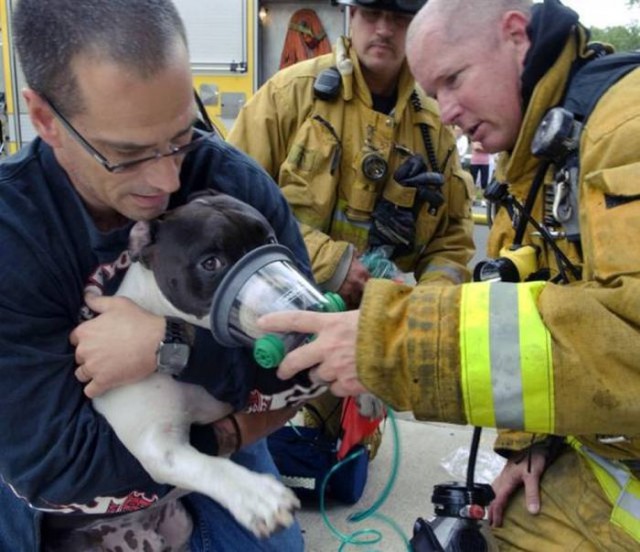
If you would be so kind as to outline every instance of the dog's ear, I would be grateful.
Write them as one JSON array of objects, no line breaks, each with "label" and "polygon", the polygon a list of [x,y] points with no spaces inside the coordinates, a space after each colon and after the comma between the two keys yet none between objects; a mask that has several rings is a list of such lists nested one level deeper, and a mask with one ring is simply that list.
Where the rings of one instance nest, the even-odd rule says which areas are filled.
[{"label": "dog's ear", "polygon": [[139,221],[135,223],[130,232],[129,237],[129,252],[133,261],[139,261],[145,264],[150,252],[150,248],[154,243],[159,223],[156,219],[149,221]]}]

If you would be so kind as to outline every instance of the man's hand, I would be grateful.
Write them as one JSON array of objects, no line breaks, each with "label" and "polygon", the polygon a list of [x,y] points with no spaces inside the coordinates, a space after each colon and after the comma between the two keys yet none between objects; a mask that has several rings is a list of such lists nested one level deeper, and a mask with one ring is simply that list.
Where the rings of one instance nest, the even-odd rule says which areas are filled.
[{"label": "man's hand", "polygon": [[364,288],[366,283],[370,279],[370,274],[368,270],[360,260],[354,254],[348,272],[344,281],[338,291],[338,293],[345,301],[347,308],[357,308],[362,298]]},{"label": "man's hand", "polygon": [[527,510],[533,515],[538,514],[540,509],[540,480],[546,466],[546,455],[544,451],[534,450],[531,454],[531,472],[528,471],[529,465],[528,456],[521,458],[517,461],[509,460],[492,485],[496,497],[491,503],[489,509],[489,519],[491,526],[498,527],[502,526],[504,512],[511,495],[524,484],[525,490],[525,498]]},{"label": "man's hand", "polygon": [[273,313],[264,316],[257,322],[260,328],[268,332],[297,332],[317,336],[311,342],[292,351],[288,354],[278,368],[278,378],[289,379],[302,370],[314,367],[311,373],[312,381],[329,385],[332,393],[337,396],[357,395],[368,390],[358,381],[356,362],[356,349],[359,311],[354,310],[341,313],[320,313],[293,311]]},{"label": "man's hand", "polygon": [[156,316],[141,308],[128,298],[87,295],[85,299],[87,304],[98,316],[77,326],[70,335],[70,343],[76,347],[75,356],[77,367],[75,375],[81,383],[87,383],[83,392],[91,399],[115,387],[140,380],[156,370],[156,350],[164,335],[166,322],[163,317]]}]

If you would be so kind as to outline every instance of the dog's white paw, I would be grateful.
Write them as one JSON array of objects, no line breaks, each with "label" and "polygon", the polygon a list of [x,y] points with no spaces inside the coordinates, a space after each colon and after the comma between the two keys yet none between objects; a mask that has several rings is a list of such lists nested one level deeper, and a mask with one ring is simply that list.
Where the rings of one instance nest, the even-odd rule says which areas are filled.
[{"label": "dog's white paw", "polygon": [[364,393],[356,396],[356,402],[358,410],[361,415],[370,419],[377,419],[382,417],[385,411],[383,402],[372,394],[368,393]]},{"label": "dog's white paw", "polygon": [[293,492],[272,476],[247,471],[243,476],[242,480],[235,482],[233,496],[228,496],[225,505],[238,521],[254,534],[259,537],[267,537],[278,529],[288,527],[294,522],[294,511],[300,508],[300,501]]}]

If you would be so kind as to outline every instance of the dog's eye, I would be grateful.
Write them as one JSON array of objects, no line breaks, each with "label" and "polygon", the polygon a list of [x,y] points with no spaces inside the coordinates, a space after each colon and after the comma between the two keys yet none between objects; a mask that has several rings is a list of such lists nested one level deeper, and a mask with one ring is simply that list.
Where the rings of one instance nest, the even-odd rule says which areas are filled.
[{"label": "dog's eye", "polygon": [[207,271],[214,271],[219,270],[222,266],[222,262],[215,256],[211,256],[202,261],[201,264],[202,268]]}]

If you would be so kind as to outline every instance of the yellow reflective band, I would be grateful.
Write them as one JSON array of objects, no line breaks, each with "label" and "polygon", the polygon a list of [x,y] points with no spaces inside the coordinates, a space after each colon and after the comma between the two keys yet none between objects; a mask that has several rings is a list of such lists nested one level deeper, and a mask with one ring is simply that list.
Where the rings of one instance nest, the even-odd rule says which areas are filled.
[{"label": "yellow reflective band", "polygon": [[490,283],[477,283],[462,286],[460,329],[461,367],[461,381],[466,415],[470,424],[486,427],[496,427],[495,418],[491,377],[491,367],[489,341],[489,307]]},{"label": "yellow reflective band", "polygon": [[532,282],[518,285],[518,304],[520,324],[520,356],[522,372],[522,388],[524,400],[524,414],[525,428],[529,431],[536,432],[551,433],[555,430],[553,365],[551,347],[551,336],[544,324],[537,308],[537,300],[545,284],[544,282]]},{"label": "yellow reflective band", "polygon": [[[628,503],[632,500],[629,494],[629,489],[625,489],[623,493],[623,499],[619,500],[612,512],[610,521],[622,529],[637,541],[640,542],[640,520],[632,514]],[[636,490],[640,485],[636,480],[635,482]],[[634,496],[633,501],[638,502],[638,498]]]},{"label": "yellow reflective band", "polygon": [[554,429],[553,377],[550,334],[544,325],[536,305],[537,298],[544,286],[544,282],[513,284],[497,282],[489,283],[464,284],[462,293],[460,327],[461,382],[467,420],[474,425],[526,430],[536,432],[552,433]]}]

